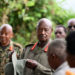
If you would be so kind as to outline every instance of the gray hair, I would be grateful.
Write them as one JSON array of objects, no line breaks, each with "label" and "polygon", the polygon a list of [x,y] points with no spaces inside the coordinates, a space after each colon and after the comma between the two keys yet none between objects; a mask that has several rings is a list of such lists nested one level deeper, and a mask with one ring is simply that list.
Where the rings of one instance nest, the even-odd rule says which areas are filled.
[{"label": "gray hair", "polygon": [[1,31],[5,26],[8,30],[9,28],[12,32],[13,31],[12,26],[8,24],[2,24],[0,28]]},{"label": "gray hair", "polygon": [[50,54],[54,54],[60,58],[61,60],[65,60],[66,56],[66,41],[63,39],[56,39],[54,40],[53,40],[49,46],[48,51],[48,56]]},{"label": "gray hair", "polygon": [[68,20],[68,25],[70,25],[70,23],[75,22],[75,18],[71,18],[73,19]]},{"label": "gray hair", "polygon": [[39,26],[41,22],[44,22],[51,27],[52,27],[52,23],[51,20],[50,20],[46,18],[42,18],[42,20],[41,18],[37,24],[37,28]]}]

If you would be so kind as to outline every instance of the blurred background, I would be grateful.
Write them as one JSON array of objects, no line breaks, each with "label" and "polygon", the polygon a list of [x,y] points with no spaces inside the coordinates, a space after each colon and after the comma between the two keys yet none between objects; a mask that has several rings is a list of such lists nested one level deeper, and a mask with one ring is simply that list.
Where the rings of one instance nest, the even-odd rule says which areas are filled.
[{"label": "blurred background", "polygon": [[[33,42],[37,41],[36,32],[36,26],[39,19],[43,18],[47,18],[51,20],[52,20],[53,24],[53,29],[54,29],[56,25],[63,24],[66,28],[67,26],[67,21],[71,18],[75,18],[75,1],[73,0],[0,0],[0,25],[7,23],[11,25],[12,25],[14,33],[14,38],[12,40],[21,44],[24,46],[30,43],[35,43]],[[56,38],[55,37],[53,32],[52,35],[52,39]]]}]

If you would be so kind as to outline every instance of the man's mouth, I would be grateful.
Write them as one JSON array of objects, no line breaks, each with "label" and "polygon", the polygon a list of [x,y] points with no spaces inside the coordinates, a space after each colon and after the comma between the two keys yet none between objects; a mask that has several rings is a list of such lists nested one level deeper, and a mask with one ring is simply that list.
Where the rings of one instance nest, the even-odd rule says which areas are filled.
[{"label": "man's mouth", "polygon": [[1,39],[1,41],[6,41],[6,39]]},{"label": "man's mouth", "polygon": [[45,38],[45,36],[40,36],[40,38]]}]

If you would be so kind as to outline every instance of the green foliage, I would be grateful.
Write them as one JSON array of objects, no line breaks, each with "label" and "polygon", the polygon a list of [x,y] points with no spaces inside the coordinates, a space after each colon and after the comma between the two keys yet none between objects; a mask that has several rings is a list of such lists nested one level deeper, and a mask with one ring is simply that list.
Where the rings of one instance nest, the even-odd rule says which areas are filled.
[{"label": "green foliage", "polygon": [[[12,25],[15,36],[14,36],[13,40],[22,44],[23,46],[29,43],[37,41],[36,34],[36,28],[35,30],[38,20],[44,17],[45,17],[52,20],[53,22],[53,27],[54,29],[57,24],[63,24],[66,28],[67,26],[67,20],[71,18],[75,17],[73,13],[70,13],[62,9],[56,2],[56,0],[0,0],[0,24],[4,23],[8,23]],[[52,33],[52,40],[54,37],[54,33]]]}]

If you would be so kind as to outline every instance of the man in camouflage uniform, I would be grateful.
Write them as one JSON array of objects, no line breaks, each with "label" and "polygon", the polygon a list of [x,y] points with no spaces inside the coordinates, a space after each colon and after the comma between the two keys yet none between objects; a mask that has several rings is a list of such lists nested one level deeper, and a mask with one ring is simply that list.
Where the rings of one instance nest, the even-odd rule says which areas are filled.
[{"label": "man in camouflage uniform", "polygon": [[[24,59],[28,59],[26,58],[30,59],[35,60],[43,66],[47,68],[50,68],[51,71],[51,68],[48,63],[47,57],[47,53],[48,45],[50,44],[51,40],[50,39],[52,31],[52,25],[51,21],[45,18],[44,18],[40,19],[40,21],[38,23],[36,31],[37,29],[37,37],[39,41],[34,44],[30,44],[25,47],[22,57]],[[24,70],[25,74],[26,75],[42,75],[42,73],[43,72],[47,70],[42,69],[44,68],[41,69],[42,72],[38,72],[40,71],[38,70],[34,70],[36,69],[35,65],[30,66],[32,65],[29,64],[26,64],[25,71]]]},{"label": "man in camouflage uniform", "polygon": [[5,64],[8,64],[6,63],[11,62],[11,53],[15,51],[17,52],[17,58],[19,59],[21,55],[22,51],[22,46],[20,44],[14,43],[15,42],[11,41],[12,36],[13,38],[13,31],[11,26],[7,24],[3,24],[0,29],[0,75],[4,75],[4,68]]}]

